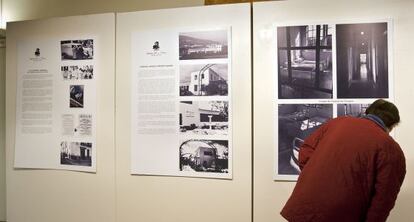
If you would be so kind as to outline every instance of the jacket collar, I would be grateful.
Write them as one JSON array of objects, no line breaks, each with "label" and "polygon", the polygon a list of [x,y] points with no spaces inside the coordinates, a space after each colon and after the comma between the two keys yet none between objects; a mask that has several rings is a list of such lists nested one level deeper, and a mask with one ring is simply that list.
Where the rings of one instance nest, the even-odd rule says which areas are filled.
[{"label": "jacket collar", "polygon": [[385,131],[387,132],[387,128],[382,120],[382,119],[377,116],[372,114],[368,114],[368,115],[363,116],[363,118],[368,119],[372,121],[378,125]]}]

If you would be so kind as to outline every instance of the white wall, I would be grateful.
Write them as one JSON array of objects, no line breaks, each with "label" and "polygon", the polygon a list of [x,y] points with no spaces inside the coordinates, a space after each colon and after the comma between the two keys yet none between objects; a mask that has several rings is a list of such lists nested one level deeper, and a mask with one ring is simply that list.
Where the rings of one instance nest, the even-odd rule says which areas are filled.
[{"label": "white wall", "polygon": [[[227,222],[231,221],[246,222],[251,221],[251,112],[250,31],[250,4],[240,4],[236,5],[229,5],[162,10],[131,13],[122,13],[117,15],[116,108],[116,140],[117,222],[133,222],[137,221],[152,222],[173,222],[177,221],[188,222],[192,221],[205,222]],[[233,180],[172,177],[130,175],[131,107],[131,32],[169,29],[176,29],[226,27],[231,27],[232,35],[232,88],[233,154]]]},{"label": "white wall", "polygon": [[3,9],[4,17],[7,22],[14,21],[29,20],[42,18],[89,14],[111,12],[119,12],[136,11],[154,9],[169,8],[195,6],[199,6],[204,4],[204,0],[69,0],[3,0]]},{"label": "white wall", "polygon": [[[115,104],[114,86],[115,78],[115,17],[114,13],[93,15],[69,17],[12,23],[7,28],[6,77],[6,169],[7,193],[7,222],[50,222],[54,221],[65,222],[75,221],[90,222],[115,222],[115,216],[115,130],[114,110]],[[97,112],[94,118],[96,124],[97,172],[93,173],[66,171],[59,170],[19,169],[14,169],[14,156],[16,108],[17,45],[20,40],[27,41],[31,38],[58,39],[63,36],[93,36],[99,40],[99,50],[96,50],[100,72],[98,73],[96,98]]]},{"label": "white wall", "polygon": [[[0,42],[0,221],[6,221],[6,188],[5,173],[6,175],[5,166],[5,160],[6,162],[5,153],[5,109],[4,111],[5,103],[5,73],[6,69],[5,65],[6,57],[5,58],[6,52],[5,48]],[[0,39],[2,34],[0,33]]]},{"label": "white wall", "polygon": [[411,217],[414,200],[414,174],[411,170],[414,166],[414,149],[412,149],[412,134],[414,119],[412,112],[414,109],[412,84],[414,80],[413,75],[413,58],[414,46],[411,42],[414,38],[414,0],[343,0],[339,1],[325,0],[292,0],[282,2],[254,3],[254,111],[255,122],[254,129],[254,222],[286,221],[278,214],[293,190],[295,182],[282,182],[272,181],[274,153],[275,145],[273,139],[276,135],[273,128],[273,106],[275,101],[273,96],[275,88],[273,81],[274,70],[272,68],[275,61],[272,42],[275,38],[275,32],[272,28],[273,23],[299,23],[350,20],[366,20],[384,18],[393,18],[394,24],[394,32],[390,33],[394,38],[394,57],[395,103],[399,108],[402,121],[396,130],[396,139],[402,147],[406,155],[407,169],[407,174],[395,207],[388,221],[393,222],[412,221]]}]

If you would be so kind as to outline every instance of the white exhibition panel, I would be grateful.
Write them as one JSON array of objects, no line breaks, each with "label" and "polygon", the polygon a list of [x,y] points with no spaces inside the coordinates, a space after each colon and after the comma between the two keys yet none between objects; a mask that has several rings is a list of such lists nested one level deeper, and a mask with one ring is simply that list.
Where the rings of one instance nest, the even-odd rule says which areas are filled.
[{"label": "white exhibition panel", "polygon": [[[409,75],[411,64],[410,57],[414,48],[411,42],[414,33],[413,24],[414,18],[411,12],[414,8],[413,2],[407,1],[390,2],[366,1],[333,1],[319,0],[314,1],[294,0],[281,2],[261,3],[254,3],[253,19],[254,53],[254,139],[255,154],[254,159],[254,222],[275,221],[286,221],[278,214],[293,190],[295,183],[278,180],[274,181],[276,156],[275,149],[278,135],[275,124],[275,107],[277,108],[275,96],[277,88],[275,75],[278,69],[276,53],[276,24],[286,25],[329,24],[345,24],[366,22],[391,21],[388,25],[389,49],[389,70],[390,74],[389,85],[390,89],[389,98],[394,100],[400,111],[402,122],[396,130],[395,137],[406,154],[407,170],[413,167],[414,152],[410,147],[410,124],[414,121],[410,112],[414,107],[410,101],[413,95],[411,88],[411,83],[414,79]],[[409,217],[411,203],[414,198],[413,187],[414,183],[413,174],[408,171],[395,207],[390,216],[389,221],[406,221]],[[344,103],[355,103],[356,101],[345,99]],[[275,177],[279,179],[292,179],[292,177]],[[334,104],[333,111],[336,116],[337,108]],[[364,102],[371,102],[368,100],[360,100]]]},{"label": "white exhibition panel", "polygon": [[[115,27],[115,14],[100,14],[94,15],[60,18],[12,23],[8,24],[7,35],[6,117],[7,189],[7,216],[8,221],[94,221],[115,221],[115,211],[114,115]],[[75,163],[75,167],[67,167],[59,161],[61,149],[59,144],[54,150],[47,141],[60,144],[65,137],[61,137],[58,142],[55,134],[51,134],[46,138],[42,136],[21,136],[20,126],[15,121],[20,109],[25,106],[15,106],[21,101],[30,101],[31,98],[22,99],[22,92],[15,86],[45,86],[44,82],[34,81],[23,84],[19,77],[30,69],[30,73],[47,71],[49,80],[56,83],[53,89],[56,93],[53,103],[53,121],[57,123],[59,133],[78,136],[80,132],[93,135],[94,139],[79,142],[96,142],[91,153],[86,152],[86,156],[94,155],[92,165],[87,159],[85,165],[91,165],[90,170]],[[72,54],[74,45],[88,45],[86,51],[90,49],[90,42],[78,42],[78,40],[93,39],[94,52],[80,53],[83,59],[77,60],[74,54],[61,58],[65,45]],[[93,113],[94,129],[89,128],[91,120],[81,119],[82,111]],[[92,78],[77,71],[92,65],[95,69]],[[93,173],[36,169],[32,168],[45,168],[66,169],[97,172]],[[71,85],[77,85],[87,93],[70,96],[70,90],[78,91]],[[74,124],[80,126],[74,131],[70,131]],[[46,142],[40,147],[39,138]],[[74,71],[67,75],[67,69]],[[65,113],[72,108],[72,114]],[[74,144],[75,149],[79,148],[79,144]],[[61,41],[71,40],[70,44]],[[34,75],[38,78],[43,78],[43,76]],[[75,142],[76,138],[68,139]],[[70,97],[75,100],[70,102]]]},{"label": "white exhibition panel", "polygon": [[[117,212],[117,221],[136,221],[138,217],[143,221],[193,221],[195,217],[199,221],[250,221],[251,215],[251,111],[250,40],[250,4],[235,4],[229,5],[176,9],[123,13],[117,14],[117,25],[116,116],[117,122],[116,126]],[[228,169],[233,169],[231,180],[176,177],[171,175],[204,177],[203,173],[182,175],[169,171],[162,167],[169,158],[178,158],[177,145],[175,141],[171,143],[171,150],[164,150],[174,156],[170,157],[164,153],[158,153],[156,144],[162,144],[169,140],[174,141],[174,137],[167,136],[163,138],[157,137],[152,141],[147,139],[147,156],[141,152],[131,152],[132,141],[131,134],[132,124],[137,121],[132,119],[135,115],[133,105],[131,87],[135,84],[131,75],[138,64],[144,67],[143,61],[136,59],[131,62],[131,58],[145,52],[131,52],[137,47],[145,48],[147,55],[161,56],[169,52],[177,59],[177,47],[171,50],[167,47],[178,43],[178,33],[199,30],[216,30],[218,29],[228,29],[231,34],[231,59],[231,91],[227,94],[231,95],[232,125],[232,160]],[[144,157],[152,159],[153,163],[144,162],[153,168],[145,169],[137,167],[136,159],[142,161]],[[147,65],[165,65],[150,59]],[[155,41],[159,42],[159,50],[154,51],[153,45],[158,45]],[[132,175],[129,173],[148,174],[148,176]],[[171,166],[178,168],[178,165],[170,162]],[[207,211],[209,216],[203,216]],[[177,86],[174,91],[179,92]],[[158,64],[150,64],[154,61]],[[178,112],[176,116],[178,123]]]},{"label": "white exhibition panel", "polygon": [[5,151],[5,129],[6,131],[5,124],[5,107],[5,92],[5,75],[6,70],[5,65],[6,57],[6,49],[0,47],[0,82],[3,83],[0,88],[0,97],[1,95],[0,104],[1,107],[0,112],[0,141],[1,141],[0,146],[1,147],[0,152],[0,163],[1,161],[0,170],[0,201],[1,199],[0,206],[0,221],[5,221],[6,219],[6,171],[6,167],[5,160],[6,162]]}]

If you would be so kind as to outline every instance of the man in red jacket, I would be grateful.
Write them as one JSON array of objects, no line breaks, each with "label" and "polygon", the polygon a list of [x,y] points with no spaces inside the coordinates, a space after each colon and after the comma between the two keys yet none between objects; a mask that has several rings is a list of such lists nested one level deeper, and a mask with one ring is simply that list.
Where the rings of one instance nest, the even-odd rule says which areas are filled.
[{"label": "man in red jacket", "polygon": [[291,222],[363,222],[380,222],[385,221],[394,205],[406,172],[404,154],[399,146],[388,133],[399,123],[400,119],[398,110],[394,104],[381,99],[371,104],[366,111],[366,116],[361,118],[349,117],[341,117],[333,119],[324,124],[310,136],[306,139],[299,152],[299,164],[302,171],[292,194],[281,212],[282,216]]}]

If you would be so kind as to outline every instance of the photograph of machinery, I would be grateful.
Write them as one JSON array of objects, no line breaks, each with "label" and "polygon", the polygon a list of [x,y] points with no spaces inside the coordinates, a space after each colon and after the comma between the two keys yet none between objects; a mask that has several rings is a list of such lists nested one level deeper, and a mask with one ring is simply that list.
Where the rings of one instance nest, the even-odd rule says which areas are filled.
[{"label": "photograph of machinery", "polygon": [[383,23],[346,24],[336,25],[337,59],[337,85],[338,89],[337,98],[389,98],[388,59],[388,35],[387,22]]},{"label": "photograph of machinery", "polygon": [[333,108],[332,104],[278,104],[278,111],[278,164],[277,175],[298,175],[300,171],[298,164],[298,154],[300,147],[306,138],[313,132],[320,127],[323,123],[332,118],[333,114]]},{"label": "photograph of machinery", "polygon": [[196,140],[192,139],[190,140],[186,140],[181,142],[180,149],[180,171],[190,171],[205,172],[224,173],[228,173],[228,155],[229,157],[228,140]]},{"label": "photograph of machinery", "polygon": [[332,25],[320,24],[322,25],[286,26],[277,28],[278,82],[278,99],[325,98],[332,98],[333,91],[332,74],[332,37],[333,29]]},{"label": "photograph of machinery", "polygon": [[337,104],[337,116],[347,116],[360,117],[364,115],[366,110],[370,104]]}]

